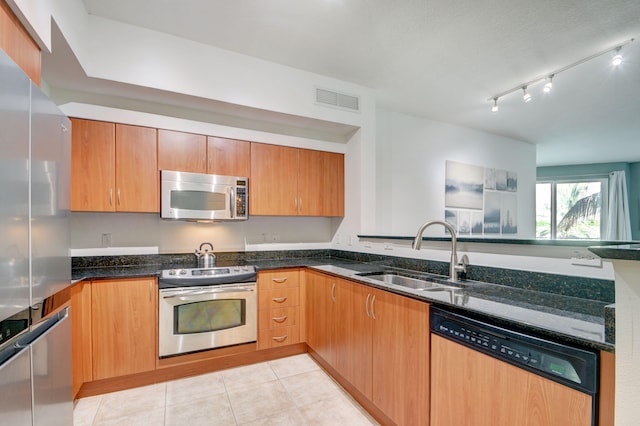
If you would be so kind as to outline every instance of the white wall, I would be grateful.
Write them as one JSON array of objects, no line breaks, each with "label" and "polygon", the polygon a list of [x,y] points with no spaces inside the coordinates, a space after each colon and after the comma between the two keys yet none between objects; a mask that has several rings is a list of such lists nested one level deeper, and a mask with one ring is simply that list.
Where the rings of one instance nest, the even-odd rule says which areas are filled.
[{"label": "white wall", "polygon": [[[386,110],[379,109],[376,116],[377,130],[377,166],[376,233],[383,235],[414,235],[419,226],[428,220],[443,220],[445,205],[445,164],[449,161],[516,172],[518,180],[517,197],[517,214],[518,234],[503,235],[508,238],[535,238],[535,145],[449,124]],[[426,229],[425,235],[444,236],[444,229],[438,227]],[[499,234],[490,234],[489,238],[501,238]]]},{"label": "white wall", "polygon": [[615,409],[616,425],[638,425],[640,417],[640,407],[638,396],[640,388],[640,331],[640,272],[640,262],[636,261],[614,260],[616,291],[616,402]]},{"label": "white wall", "polygon": [[252,251],[294,248],[329,248],[339,220],[334,218],[284,217],[251,217],[248,221],[234,222],[202,223],[161,220],[158,214],[120,213],[90,213],[74,212],[71,216],[72,227],[71,234],[71,245],[73,249],[97,248],[102,246],[102,233],[110,234],[111,247],[157,247],[160,253],[190,253],[203,242],[211,242],[216,252],[231,251]]},{"label": "white wall", "polygon": [[[375,109],[374,91],[363,86],[296,69],[162,33],[87,14],[81,0],[11,0],[25,17],[34,23],[33,28],[42,40],[51,40],[50,28],[45,25],[41,15],[48,13],[55,20],[76,57],[88,77],[194,96],[264,110],[359,126],[367,125],[363,121],[370,117],[369,110]],[[326,107],[315,103],[315,86],[359,96],[362,114]]]}]

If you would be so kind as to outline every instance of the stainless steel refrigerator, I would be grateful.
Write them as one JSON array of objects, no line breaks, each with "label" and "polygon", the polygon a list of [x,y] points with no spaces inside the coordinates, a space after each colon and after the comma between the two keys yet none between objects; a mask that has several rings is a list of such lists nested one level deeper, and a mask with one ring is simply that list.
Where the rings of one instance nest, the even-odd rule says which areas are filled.
[{"label": "stainless steel refrigerator", "polygon": [[70,297],[71,269],[69,253],[70,231],[69,217],[70,195],[70,151],[71,145],[70,122],[61,112],[4,52],[0,49],[0,424],[21,425],[73,425],[73,403],[71,369],[71,326],[69,301]]}]

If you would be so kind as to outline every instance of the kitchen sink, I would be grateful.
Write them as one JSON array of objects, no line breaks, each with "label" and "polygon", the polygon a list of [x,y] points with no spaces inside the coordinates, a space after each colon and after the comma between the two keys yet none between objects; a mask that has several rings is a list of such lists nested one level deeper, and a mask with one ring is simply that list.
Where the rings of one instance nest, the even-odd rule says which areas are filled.
[{"label": "kitchen sink", "polygon": [[359,273],[359,276],[380,281],[384,283],[422,291],[439,291],[450,290],[460,288],[458,284],[454,285],[446,284],[426,279],[421,279],[402,275],[397,272],[388,272]]}]

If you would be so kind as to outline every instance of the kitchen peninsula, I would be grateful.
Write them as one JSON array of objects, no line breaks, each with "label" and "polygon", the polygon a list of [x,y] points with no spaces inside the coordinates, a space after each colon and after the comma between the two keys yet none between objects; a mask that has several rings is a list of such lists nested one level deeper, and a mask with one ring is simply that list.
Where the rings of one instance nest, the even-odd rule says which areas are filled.
[{"label": "kitchen peninsula", "polygon": [[[263,272],[276,271],[300,271],[301,301],[304,314],[299,318],[307,328],[301,328],[300,342],[312,340],[310,309],[316,299],[303,302],[310,294],[314,274],[331,276],[385,292],[389,292],[434,306],[442,306],[479,316],[496,324],[513,328],[542,337],[588,348],[604,354],[605,359],[614,351],[614,345],[606,336],[605,307],[611,303],[611,281],[575,278],[587,292],[584,298],[545,292],[553,287],[553,281],[563,281],[572,278],[538,274],[527,275],[523,272],[496,269],[490,271],[494,280],[503,284],[474,282],[460,293],[438,292],[426,293],[377,282],[367,277],[371,272],[388,271],[401,271],[417,278],[432,277],[446,267],[446,263],[332,250],[303,250],[278,252],[217,253],[219,266],[251,264]],[[82,282],[89,281],[98,289],[102,280],[116,280],[137,277],[156,277],[159,270],[195,267],[195,255],[168,255],[74,258],[74,277]],[[306,350],[306,346],[294,345],[281,347],[266,357],[277,357]],[[527,290],[507,285],[514,279],[528,281],[530,286]],[[380,419],[385,417],[365,398],[364,406]],[[100,393],[100,387],[93,387],[90,382],[79,392]],[[588,299],[589,293],[605,295],[603,300]],[[220,366],[224,368],[234,363],[227,356]],[[246,363],[251,357],[245,352],[240,355]],[[141,380],[152,380],[153,374],[147,373]],[[165,377],[171,373],[166,368],[159,371]],[[363,397],[354,391],[361,404]],[[219,369],[210,363],[208,368]],[[603,383],[607,383],[610,378],[603,378]],[[473,268],[470,273],[473,282]]]}]

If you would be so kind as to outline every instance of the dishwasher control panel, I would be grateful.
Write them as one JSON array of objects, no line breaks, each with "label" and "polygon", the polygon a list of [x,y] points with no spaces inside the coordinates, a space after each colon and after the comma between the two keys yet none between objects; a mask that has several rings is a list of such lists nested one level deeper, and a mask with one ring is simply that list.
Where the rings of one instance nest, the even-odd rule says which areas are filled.
[{"label": "dishwasher control panel", "polygon": [[498,327],[467,317],[433,308],[431,319],[431,331],[441,336],[526,369],[583,390],[589,391],[595,388],[597,365],[597,353],[588,351]]}]

